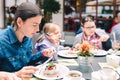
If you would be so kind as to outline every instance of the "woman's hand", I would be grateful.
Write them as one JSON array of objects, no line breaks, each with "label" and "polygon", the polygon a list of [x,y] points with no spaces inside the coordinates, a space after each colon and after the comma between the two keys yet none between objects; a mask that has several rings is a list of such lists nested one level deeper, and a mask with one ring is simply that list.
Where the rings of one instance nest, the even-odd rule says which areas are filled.
[{"label": "woman's hand", "polygon": [[42,51],[42,55],[47,56],[45,57],[49,57],[53,56],[54,52],[55,54],[55,49],[53,48],[48,48],[43,50]]},{"label": "woman's hand", "polygon": [[0,80],[21,80],[21,79],[17,77],[14,73],[4,72],[1,71],[0,74]]},{"label": "woman's hand", "polygon": [[25,66],[27,67],[23,67],[22,69],[15,73],[17,76],[23,80],[30,80],[30,79],[32,76],[36,71],[37,70],[39,69],[33,66]]}]

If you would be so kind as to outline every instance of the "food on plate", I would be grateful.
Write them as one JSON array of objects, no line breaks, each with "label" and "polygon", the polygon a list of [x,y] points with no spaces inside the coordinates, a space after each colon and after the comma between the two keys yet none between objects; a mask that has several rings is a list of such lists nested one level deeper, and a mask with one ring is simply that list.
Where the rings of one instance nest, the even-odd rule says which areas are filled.
[{"label": "food on plate", "polygon": [[57,54],[62,57],[69,58],[77,58],[77,53],[78,51],[66,50],[62,50],[57,53]]},{"label": "food on plate", "polygon": [[77,55],[77,51],[73,50],[65,50],[61,52],[63,53],[61,54],[64,54],[68,56],[70,56]]},{"label": "food on plate", "polygon": [[98,49],[94,50],[90,50],[90,52],[94,55],[106,55],[108,53],[104,50]]},{"label": "food on plate", "polygon": [[109,48],[108,53],[113,54],[120,55],[120,50],[116,50],[110,49]]},{"label": "food on plate", "polygon": [[45,76],[50,76],[48,77],[52,76],[50,77],[57,76],[59,72],[58,73],[58,69],[55,63],[54,62],[50,62],[45,68],[44,73]]},{"label": "food on plate", "polygon": [[68,54],[74,54],[72,55],[76,54],[76,51],[72,50],[70,50],[69,49]]},{"label": "food on plate", "polygon": [[94,49],[90,50],[91,53],[96,54],[98,53],[98,49],[96,49],[92,50]]},{"label": "food on plate", "polygon": [[70,54],[76,54],[76,52],[77,50],[73,47],[70,49],[63,50],[66,51],[64,53],[69,55]]},{"label": "food on plate", "polygon": [[94,54],[97,54],[99,50],[96,46],[91,46],[90,52]]},{"label": "food on plate", "polygon": [[70,71],[68,75],[68,76],[70,79],[71,80],[80,80],[82,77],[82,73],[78,71],[72,70],[74,71]]},{"label": "food on plate", "polygon": [[69,68],[61,64],[57,64],[57,63],[50,62],[50,63],[42,65],[40,65],[38,66],[39,70],[36,71],[34,75],[35,76],[38,78],[42,79],[43,80],[57,80],[63,78],[68,75],[69,71]]},{"label": "food on plate", "polygon": [[64,53],[63,54],[69,57],[77,57],[77,51],[69,50],[68,50]]},{"label": "food on plate", "polygon": [[80,75],[80,74],[73,72],[74,73],[70,73],[69,76],[74,77],[79,77]]}]

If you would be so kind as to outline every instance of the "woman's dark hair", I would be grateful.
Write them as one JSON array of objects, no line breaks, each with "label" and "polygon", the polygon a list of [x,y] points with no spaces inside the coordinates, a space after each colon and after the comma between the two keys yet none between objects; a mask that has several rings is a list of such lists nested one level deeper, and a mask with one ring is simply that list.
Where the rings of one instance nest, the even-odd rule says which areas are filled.
[{"label": "woman's dark hair", "polygon": [[17,7],[17,9],[15,13],[14,20],[14,21],[17,26],[16,20],[17,22],[18,17],[19,17],[24,21],[25,21],[29,18],[34,17],[38,15],[39,15],[43,16],[42,15],[40,8],[36,5],[32,3],[28,2],[27,3],[25,2],[23,3]]},{"label": "woman's dark hair", "polygon": [[81,22],[82,27],[86,22],[94,22],[94,16],[90,15],[88,15],[82,19],[82,24]]}]

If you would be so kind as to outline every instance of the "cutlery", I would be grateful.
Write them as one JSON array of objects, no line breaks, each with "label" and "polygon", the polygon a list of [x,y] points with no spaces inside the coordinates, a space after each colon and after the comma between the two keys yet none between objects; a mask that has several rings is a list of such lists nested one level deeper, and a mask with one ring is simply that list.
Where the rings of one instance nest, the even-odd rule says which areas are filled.
[{"label": "cutlery", "polygon": [[64,39],[60,39],[60,42],[65,42],[65,40]]},{"label": "cutlery", "polygon": [[[43,66],[49,62],[54,56],[53,54],[53,56],[48,58],[45,62],[40,65],[41,66]],[[53,48],[53,49],[54,54],[56,50]]]},{"label": "cutlery", "polygon": [[47,60],[42,64],[38,66],[37,67],[37,68],[40,67],[39,73],[41,73],[45,64],[47,64],[53,57],[53,56],[49,58],[47,59],[49,60]]},{"label": "cutlery", "polygon": [[44,65],[48,63],[53,57],[53,56],[49,58],[47,58],[49,59],[45,61],[42,65]]},{"label": "cutlery", "polygon": [[117,70],[113,70],[118,74],[120,80],[120,75],[118,71]]},{"label": "cutlery", "polygon": [[41,66],[39,67],[43,66],[49,62],[53,57],[53,56],[49,58],[45,61],[45,62],[38,66],[36,67],[38,67]]}]

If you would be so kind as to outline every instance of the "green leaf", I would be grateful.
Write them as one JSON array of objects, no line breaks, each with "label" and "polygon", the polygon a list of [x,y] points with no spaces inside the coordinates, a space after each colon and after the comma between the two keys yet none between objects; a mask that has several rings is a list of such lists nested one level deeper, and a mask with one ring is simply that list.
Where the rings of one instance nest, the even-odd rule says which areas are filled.
[{"label": "green leaf", "polygon": [[48,66],[50,67],[54,66],[54,62],[52,61],[51,61]]}]

